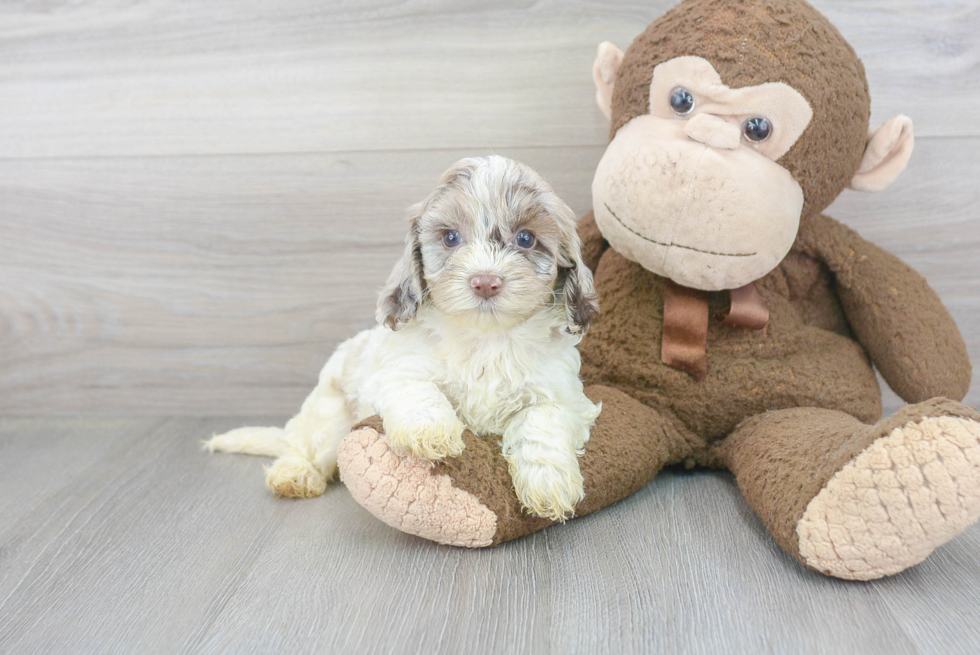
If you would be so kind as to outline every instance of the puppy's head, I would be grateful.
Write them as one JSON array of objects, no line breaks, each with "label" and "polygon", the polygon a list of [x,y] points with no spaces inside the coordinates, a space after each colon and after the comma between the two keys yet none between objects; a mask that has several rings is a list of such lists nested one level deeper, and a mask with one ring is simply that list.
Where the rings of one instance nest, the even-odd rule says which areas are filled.
[{"label": "puppy's head", "polygon": [[542,311],[561,306],[570,333],[585,333],[598,311],[590,270],[582,263],[575,217],[570,209],[534,171],[520,163],[497,156],[462,159],[444,173],[437,188],[424,201],[410,208],[411,225],[403,256],[396,265],[378,302],[377,321],[397,330],[414,317],[420,305],[430,303],[441,312],[469,326],[486,329],[514,327]]}]

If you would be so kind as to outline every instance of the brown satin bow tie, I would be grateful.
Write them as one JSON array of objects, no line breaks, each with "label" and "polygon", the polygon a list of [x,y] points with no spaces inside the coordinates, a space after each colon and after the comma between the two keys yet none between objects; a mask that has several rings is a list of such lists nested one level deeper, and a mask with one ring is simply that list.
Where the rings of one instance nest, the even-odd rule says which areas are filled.
[{"label": "brown satin bow tie", "polygon": [[[662,361],[669,366],[688,372],[700,380],[707,375],[707,363],[706,350],[709,315],[707,293],[678,285],[667,279],[665,286],[662,349]],[[743,287],[730,291],[730,308],[723,318],[724,323],[731,326],[755,330],[766,328],[769,318],[768,306],[753,282]]]}]

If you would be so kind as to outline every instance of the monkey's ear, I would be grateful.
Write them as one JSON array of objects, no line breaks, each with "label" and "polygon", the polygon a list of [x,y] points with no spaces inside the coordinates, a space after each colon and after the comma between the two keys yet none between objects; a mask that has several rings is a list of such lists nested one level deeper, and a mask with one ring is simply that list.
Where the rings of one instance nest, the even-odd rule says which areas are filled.
[{"label": "monkey's ear", "polygon": [[611,105],[613,89],[617,73],[622,63],[624,53],[613,44],[609,42],[602,42],[598,47],[598,53],[593,68],[593,77],[597,88],[596,97],[599,108],[607,118],[611,118]]},{"label": "monkey's ear", "polygon": [[423,297],[423,284],[421,254],[417,231],[416,216],[420,211],[420,205],[410,209],[413,222],[406,240],[403,255],[395,265],[379,297],[376,312],[376,321],[396,331],[400,329],[415,316]]},{"label": "monkey's ear", "polygon": [[889,120],[881,126],[871,129],[866,150],[858,170],[849,186],[855,190],[874,193],[883,191],[889,187],[906,168],[914,148],[913,122],[910,118],[902,114]]}]

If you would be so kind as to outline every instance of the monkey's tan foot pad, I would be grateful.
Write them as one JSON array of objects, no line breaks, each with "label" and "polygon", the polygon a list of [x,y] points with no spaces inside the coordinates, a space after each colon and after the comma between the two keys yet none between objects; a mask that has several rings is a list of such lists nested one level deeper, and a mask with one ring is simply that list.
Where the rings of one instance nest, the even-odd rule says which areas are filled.
[{"label": "monkey's tan foot pad", "polygon": [[809,504],[797,526],[801,556],[808,565],[829,575],[845,579],[870,580],[897,573],[921,562],[936,548],[957,535],[980,517],[980,423],[963,417],[927,418],[898,428],[874,441],[838,472]]},{"label": "monkey's tan foot pad", "polygon": [[374,428],[362,427],[346,437],[339,447],[339,466],[342,479],[356,501],[383,522],[402,531],[444,544],[465,547],[483,547],[492,545],[497,526],[496,515],[471,494],[453,486],[449,475],[434,475],[432,464],[410,456],[400,456],[391,451],[383,437]]}]

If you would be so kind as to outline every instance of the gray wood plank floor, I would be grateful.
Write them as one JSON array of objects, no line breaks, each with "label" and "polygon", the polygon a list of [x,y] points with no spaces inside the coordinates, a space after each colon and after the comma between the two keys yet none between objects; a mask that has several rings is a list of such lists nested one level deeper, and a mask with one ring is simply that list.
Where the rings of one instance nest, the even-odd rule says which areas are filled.
[{"label": "gray wood plank floor", "polygon": [[980,584],[980,525],[935,552],[925,563],[898,576],[871,584],[835,581],[803,569],[780,550],[745,503],[729,475],[718,472],[665,472],[638,494],[602,512],[491,550],[470,551],[438,546],[387,528],[356,505],[341,484],[314,500],[278,500],[263,487],[261,459],[201,453],[199,439],[243,422],[276,423],[282,418],[158,418],[0,419],[0,458],[5,464],[0,483],[0,653],[128,652],[591,653],[975,653],[980,640],[977,589]]}]

